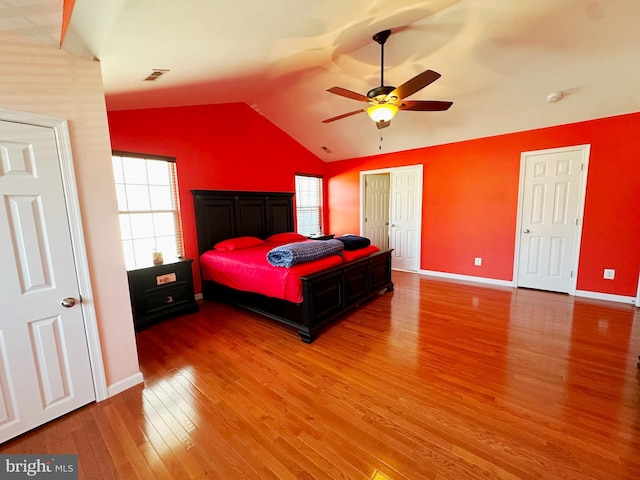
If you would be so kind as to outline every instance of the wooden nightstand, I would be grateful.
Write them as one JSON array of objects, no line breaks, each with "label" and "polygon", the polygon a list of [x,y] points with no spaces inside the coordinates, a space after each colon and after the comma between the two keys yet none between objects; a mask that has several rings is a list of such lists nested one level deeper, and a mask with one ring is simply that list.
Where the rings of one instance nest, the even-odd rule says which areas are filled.
[{"label": "wooden nightstand", "polygon": [[193,259],[183,258],[157,265],[152,265],[134,269],[128,271],[128,277],[134,324],[136,330],[140,329],[149,325],[160,319],[184,313],[192,313],[198,311],[199,307],[194,297],[194,292],[192,270]]},{"label": "wooden nightstand", "polygon": [[333,234],[322,234],[320,235],[306,237],[313,240],[328,240],[333,239],[335,235]]}]

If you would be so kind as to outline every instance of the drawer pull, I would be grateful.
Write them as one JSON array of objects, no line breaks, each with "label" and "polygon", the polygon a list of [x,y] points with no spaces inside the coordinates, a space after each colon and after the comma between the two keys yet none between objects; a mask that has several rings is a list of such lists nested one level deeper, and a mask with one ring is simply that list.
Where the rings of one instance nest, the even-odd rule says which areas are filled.
[{"label": "drawer pull", "polygon": [[167,296],[166,303],[173,303],[174,301],[173,297],[171,296]]}]

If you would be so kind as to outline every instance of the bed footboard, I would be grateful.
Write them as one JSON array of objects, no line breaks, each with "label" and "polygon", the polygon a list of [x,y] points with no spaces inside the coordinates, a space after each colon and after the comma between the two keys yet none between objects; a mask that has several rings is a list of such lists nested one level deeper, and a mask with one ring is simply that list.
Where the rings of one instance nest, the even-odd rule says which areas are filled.
[{"label": "bed footboard", "polygon": [[391,278],[391,249],[374,253],[366,257],[310,275],[302,277],[303,301],[298,304],[253,293],[234,290],[212,282],[203,282],[203,295],[205,299],[215,299],[229,302],[258,313],[297,329],[300,339],[307,343],[313,342],[322,328],[349,310],[372,298],[384,290],[389,291],[394,290]]},{"label": "bed footboard", "polygon": [[391,250],[386,250],[338,267],[301,278],[303,285],[303,325],[309,327],[308,337],[305,330],[299,329],[298,331],[302,340],[308,343],[314,340],[317,333],[321,328],[347,311],[370,299],[383,290],[389,291],[393,290],[393,284],[391,280]]}]

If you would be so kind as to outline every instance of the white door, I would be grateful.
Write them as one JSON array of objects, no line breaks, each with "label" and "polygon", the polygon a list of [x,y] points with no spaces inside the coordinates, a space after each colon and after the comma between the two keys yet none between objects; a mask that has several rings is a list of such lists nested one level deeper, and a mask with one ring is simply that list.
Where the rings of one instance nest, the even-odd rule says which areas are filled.
[{"label": "white door", "polygon": [[582,178],[588,152],[586,146],[523,153],[523,164],[524,174],[520,216],[519,244],[517,286],[568,293],[575,289],[575,280],[582,208]]},{"label": "white door", "polygon": [[373,244],[381,249],[385,249],[389,248],[389,173],[381,173],[379,174],[371,174],[365,175],[365,196],[364,205],[365,209],[364,230],[364,236],[370,239]]},{"label": "white door", "polygon": [[422,169],[418,167],[391,169],[390,226],[390,248],[394,249],[392,256],[392,268],[411,271],[418,271],[420,233],[421,223],[420,219],[421,213]]},{"label": "white door", "polygon": [[0,121],[0,263],[0,385],[0,443],[95,400],[95,394],[79,292],[55,135],[53,128]]}]

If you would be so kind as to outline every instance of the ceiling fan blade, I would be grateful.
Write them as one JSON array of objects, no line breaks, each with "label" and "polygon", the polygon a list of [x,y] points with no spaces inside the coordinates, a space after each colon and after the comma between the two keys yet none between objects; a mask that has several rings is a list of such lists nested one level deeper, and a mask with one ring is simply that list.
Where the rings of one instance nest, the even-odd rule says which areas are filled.
[{"label": "ceiling fan blade", "polygon": [[378,129],[386,128],[386,127],[390,126],[390,120],[388,121],[382,121],[376,122],[376,125]]},{"label": "ceiling fan blade", "polygon": [[347,117],[366,111],[362,109],[360,109],[355,111],[350,112],[323,120],[322,123],[328,123]]},{"label": "ceiling fan blade", "polygon": [[390,101],[393,96],[401,100],[406,98],[440,78],[440,74],[431,70],[426,70],[401,85],[387,95],[386,100]]},{"label": "ceiling fan blade", "polygon": [[363,95],[341,87],[333,87],[327,90],[327,91],[331,93],[355,100],[364,102],[368,102],[369,98]]},{"label": "ceiling fan blade", "polygon": [[454,102],[446,101],[421,101],[405,101],[400,104],[399,107],[400,110],[425,111],[441,111],[448,110]]}]

